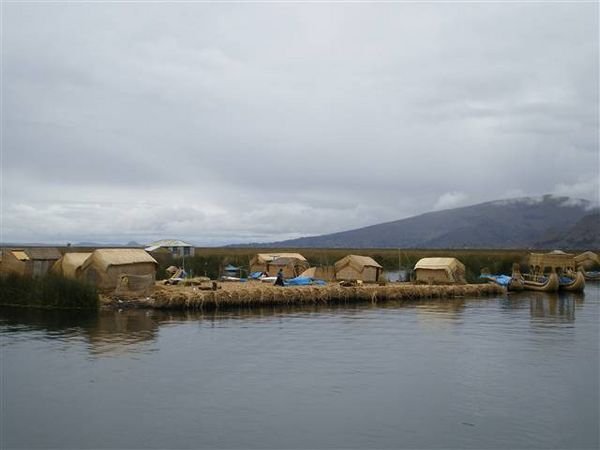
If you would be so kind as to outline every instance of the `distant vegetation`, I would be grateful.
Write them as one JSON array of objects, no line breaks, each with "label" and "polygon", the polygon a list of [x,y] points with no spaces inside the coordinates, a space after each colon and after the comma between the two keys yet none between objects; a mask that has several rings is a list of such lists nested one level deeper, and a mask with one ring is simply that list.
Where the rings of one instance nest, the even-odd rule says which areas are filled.
[{"label": "distant vegetation", "polygon": [[23,306],[45,308],[84,309],[98,308],[99,299],[96,290],[93,286],[82,282],[53,275],[48,275],[38,278],[25,277],[15,274],[0,277],[0,305],[7,306]]},{"label": "distant vegetation", "polygon": [[412,269],[418,260],[424,257],[455,257],[465,264],[467,281],[477,283],[481,268],[486,267],[493,273],[501,273],[510,274],[513,263],[525,264],[529,252],[525,250],[431,250],[409,249],[405,250],[391,249],[351,249],[289,248],[285,249],[263,248],[225,248],[196,248],[195,257],[175,258],[168,254],[159,255],[156,259],[160,263],[156,279],[163,279],[167,277],[165,269],[171,265],[180,266],[184,264],[187,272],[195,276],[207,276],[214,280],[221,275],[224,267],[229,264],[243,268],[242,276],[246,276],[248,272],[250,259],[257,253],[298,252],[307,258],[311,266],[332,266],[336,261],[349,254],[355,254],[373,257],[386,271],[407,270]]}]

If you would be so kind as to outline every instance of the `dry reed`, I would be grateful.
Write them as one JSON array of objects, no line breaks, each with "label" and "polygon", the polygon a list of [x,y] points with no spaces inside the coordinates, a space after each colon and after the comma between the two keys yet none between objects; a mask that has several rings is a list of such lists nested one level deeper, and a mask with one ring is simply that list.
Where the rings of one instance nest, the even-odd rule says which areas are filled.
[{"label": "dry reed", "polygon": [[504,289],[494,284],[445,285],[443,286],[406,284],[378,286],[343,287],[336,285],[318,286],[278,287],[252,284],[213,291],[205,291],[188,287],[159,285],[151,297],[140,301],[139,305],[163,309],[188,309],[207,310],[234,307],[255,307],[281,305],[299,305],[361,303],[375,303],[393,300],[407,300],[493,296],[505,293]]}]

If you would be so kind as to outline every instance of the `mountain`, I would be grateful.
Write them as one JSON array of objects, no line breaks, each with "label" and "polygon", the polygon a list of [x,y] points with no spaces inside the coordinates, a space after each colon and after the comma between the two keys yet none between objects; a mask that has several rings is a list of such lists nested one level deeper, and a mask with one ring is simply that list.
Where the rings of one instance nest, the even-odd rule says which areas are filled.
[{"label": "mountain", "polygon": [[404,219],[326,235],[307,237],[261,245],[271,247],[372,248],[553,248],[557,246],[564,248],[598,248],[598,226],[594,227],[594,220],[597,209],[592,211],[592,203],[586,200],[547,195],[540,197],[528,197],[495,201],[464,207],[428,213]]},{"label": "mountain", "polygon": [[535,246],[545,248],[560,248],[591,249],[600,249],[600,211],[595,211],[585,216],[578,221],[571,227],[560,233],[555,232],[538,242]]}]

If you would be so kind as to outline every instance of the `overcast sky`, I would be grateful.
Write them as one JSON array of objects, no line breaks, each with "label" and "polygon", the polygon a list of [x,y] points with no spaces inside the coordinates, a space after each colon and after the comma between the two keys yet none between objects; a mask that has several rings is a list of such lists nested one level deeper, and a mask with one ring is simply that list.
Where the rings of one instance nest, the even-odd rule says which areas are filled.
[{"label": "overcast sky", "polygon": [[599,172],[598,127],[599,38],[598,3],[309,3],[12,3],[2,5],[2,242],[149,242],[157,238],[182,238],[198,245],[267,241],[339,231],[487,200],[554,193],[597,201]]}]

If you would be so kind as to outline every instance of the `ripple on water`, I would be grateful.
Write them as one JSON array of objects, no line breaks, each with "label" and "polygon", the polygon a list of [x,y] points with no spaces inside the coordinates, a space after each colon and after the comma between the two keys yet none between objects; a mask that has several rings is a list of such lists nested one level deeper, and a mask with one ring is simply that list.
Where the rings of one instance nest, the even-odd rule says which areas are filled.
[{"label": "ripple on water", "polygon": [[140,311],[109,312],[83,318],[0,312],[0,322],[6,414],[1,417],[7,447],[282,447],[333,447],[366,448],[372,447],[459,448],[598,448],[598,342],[600,302],[593,288],[582,298],[519,294],[500,298],[391,302],[384,304],[297,308],[266,308],[248,311],[178,312]]}]

